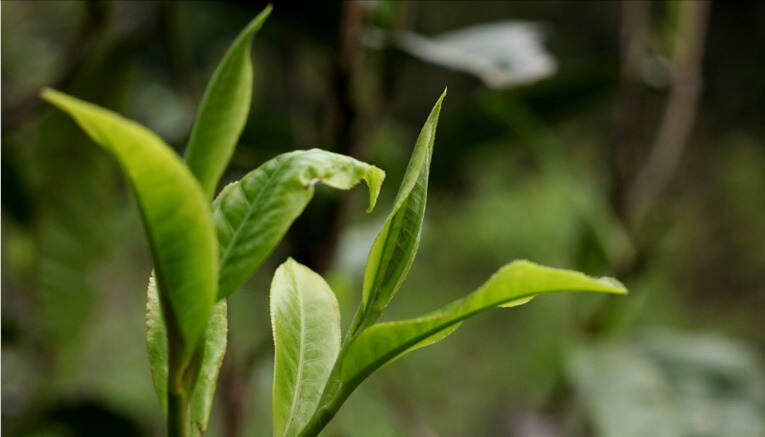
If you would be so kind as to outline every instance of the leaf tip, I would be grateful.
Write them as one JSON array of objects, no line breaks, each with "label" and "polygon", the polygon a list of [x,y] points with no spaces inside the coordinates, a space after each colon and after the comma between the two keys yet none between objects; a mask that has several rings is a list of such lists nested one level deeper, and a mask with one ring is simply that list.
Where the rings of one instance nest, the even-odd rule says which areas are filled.
[{"label": "leaf tip", "polygon": [[446,96],[448,91],[448,87],[449,86],[445,87],[443,91],[439,97],[437,101],[435,106],[439,107],[439,110],[442,103]]},{"label": "leaf tip", "polygon": [[627,288],[618,280],[614,278],[610,277],[600,277],[595,279],[596,280],[610,288],[610,293],[626,295],[630,293]]},{"label": "leaf tip", "polygon": [[272,3],[269,3],[251,22],[248,26],[248,30],[253,31],[258,30],[269,16],[273,9]]},{"label": "leaf tip", "polygon": [[364,177],[364,178],[367,183],[369,192],[369,203],[368,207],[365,211],[366,214],[370,213],[374,210],[381,188],[383,182],[386,176],[385,172],[376,166],[371,166]]},{"label": "leaf tip", "polygon": [[46,86],[40,89],[40,97],[47,102],[60,107],[63,102],[68,96],[65,94],[52,88]]},{"label": "leaf tip", "polygon": [[46,86],[41,88],[39,94],[42,99],[49,101],[50,99],[56,92],[55,90],[51,88]]}]

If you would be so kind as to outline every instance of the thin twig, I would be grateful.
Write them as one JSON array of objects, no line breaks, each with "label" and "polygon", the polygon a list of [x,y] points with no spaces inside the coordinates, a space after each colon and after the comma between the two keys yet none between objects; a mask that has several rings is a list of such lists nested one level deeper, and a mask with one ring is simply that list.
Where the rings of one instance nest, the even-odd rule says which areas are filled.
[{"label": "thin twig", "polygon": [[673,83],[671,92],[654,145],[646,162],[627,193],[627,218],[633,230],[637,227],[666,186],[679,163],[695,120],[701,85],[701,62],[703,55],[710,3],[706,0],[701,0],[682,4],[673,69]]},{"label": "thin twig", "polygon": [[626,204],[625,199],[627,188],[635,173],[636,152],[640,143],[639,132],[641,117],[641,84],[640,71],[650,25],[650,3],[642,1],[622,1],[620,11],[621,16],[620,35],[620,77],[613,122],[612,147],[612,168],[614,184],[614,191],[612,195],[612,204],[617,213],[624,220],[626,213]]}]

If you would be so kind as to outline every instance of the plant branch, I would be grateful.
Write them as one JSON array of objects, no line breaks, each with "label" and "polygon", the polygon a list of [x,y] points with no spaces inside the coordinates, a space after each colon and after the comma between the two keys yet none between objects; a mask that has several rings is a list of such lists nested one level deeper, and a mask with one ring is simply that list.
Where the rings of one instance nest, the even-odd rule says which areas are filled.
[{"label": "plant branch", "polygon": [[622,0],[620,11],[620,74],[616,105],[614,113],[611,155],[614,190],[612,197],[613,208],[623,220],[626,214],[626,191],[630,181],[634,178],[636,154],[640,144],[641,104],[641,86],[640,71],[650,25],[650,3],[641,1],[628,1]]},{"label": "plant branch", "polygon": [[682,3],[677,42],[675,49],[673,71],[673,83],[671,92],[654,145],[643,168],[639,171],[634,182],[627,193],[627,218],[632,228],[636,228],[666,186],[677,167],[695,121],[701,84],[701,61],[703,56],[710,2],[706,0]]}]

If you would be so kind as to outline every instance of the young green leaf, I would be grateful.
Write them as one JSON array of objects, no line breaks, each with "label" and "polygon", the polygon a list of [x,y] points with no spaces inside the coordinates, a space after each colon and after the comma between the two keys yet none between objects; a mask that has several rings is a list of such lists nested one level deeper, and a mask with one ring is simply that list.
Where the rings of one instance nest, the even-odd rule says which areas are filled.
[{"label": "young green leaf", "polygon": [[273,436],[288,437],[295,436],[311,417],[340,350],[340,316],[337,300],[333,292],[321,276],[290,258],[276,270],[271,287],[270,311],[275,347],[275,361],[273,395]]},{"label": "young green leaf", "polygon": [[193,425],[193,432],[203,435],[206,430],[210,415],[218,376],[226,350],[228,329],[227,300],[223,299],[217,302],[214,306],[206,328],[201,352],[200,365],[192,387],[190,399],[190,417]]},{"label": "young green leaf", "polygon": [[300,215],[312,197],[315,184],[322,183],[334,188],[347,190],[363,180],[368,184],[370,194],[369,211],[373,209],[385,174],[382,170],[349,157],[316,149],[304,151],[296,151],[280,155],[265,163],[238,181],[225,187],[213,203],[213,215],[221,248],[220,267],[219,298],[226,297],[242,286],[279,242],[295,219]]},{"label": "young green leaf", "polygon": [[375,322],[401,285],[413,262],[419,243],[421,228],[426,204],[429,170],[438,120],[443,100],[446,94],[446,89],[435,104],[420,133],[405,174],[396,197],[393,209],[374,242],[370,251],[364,276],[362,302],[361,310],[354,321],[351,334]]},{"label": "young green leaf", "polygon": [[[190,390],[190,418],[195,427],[191,430],[199,435],[204,433],[209,419],[217,378],[222,362],[226,347],[228,326],[227,313],[227,299],[216,303],[213,308],[212,314],[205,329],[204,342],[197,351],[197,358],[200,362],[196,375]],[[161,312],[161,306],[154,276],[152,274],[147,289],[147,308],[146,312],[147,342],[153,381],[163,412],[167,413],[168,342],[165,324]]]},{"label": "young green leaf", "polygon": [[248,24],[225,54],[209,82],[201,102],[186,150],[185,159],[190,170],[196,176],[208,198],[212,198],[220,178],[230,159],[248,116],[252,94],[252,80],[253,72],[250,55],[253,36],[259,30],[271,11],[270,4]]},{"label": "young green leaf", "polygon": [[178,348],[175,352],[180,368],[184,368],[204,332],[217,292],[217,247],[212,220],[208,204],[197,181],[178,157],[160,138],[147,129],[110,111],[47,88],[41,96],[70,115],[93,140],[115,156],[132,188],[140,210],[153,258],[165,319],[170,321],[169,332]]},{"label": "young green leaf", "polygon": [[541,294],[565,291],[582,291],[624,294],[627,290],[617,281],[610,278],[592,278],[575,271],[545,267],[526,261],[516,261],[504,266],[476,291],[424,316],[408,320],[377,324],[362,331],[343,349],[324,390],[319,406],[306,427],[301,430],[301,436],[312,436],[317,434],[335,414],[345,400],[359,384],[374,371],[411,351],[440,341],[456,329],[462,321],[474,315],[492,308],[512,303],[519,305],[529,301],[531,297]]},{"label": "young green leaf", "polygon": [[350,344],[342,362],[342,379],[345,384],[355,385],[375,370],[411,347],[476,314],[492,308],[515,301],[519,304],[538,294],[566,291],[582,291],[624,294],[627,290],[617,281],[610,278],[592,278],[575,271],[545,267],[526,261],[515,261],[503,267],[476,291],[433,312],[414,319],[379,324],[365,330]]},{"label": "young green leaf", "polygon": [[169,364],[167,330],[162,315],[162,310],[156,284],[156,280],[153,273],[150,277],[147,289],[146,324],[147,332],[147,344],[150,364],[153,381],[161,406],[163,413],[167,414],[167,399]]}]

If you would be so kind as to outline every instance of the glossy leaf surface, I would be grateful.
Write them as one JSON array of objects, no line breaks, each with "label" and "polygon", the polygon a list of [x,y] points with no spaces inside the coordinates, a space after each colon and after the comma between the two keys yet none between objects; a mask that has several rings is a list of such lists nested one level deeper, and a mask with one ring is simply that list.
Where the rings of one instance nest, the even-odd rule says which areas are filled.
[{"label": "glossy leaf surface", "polygon": [[368,324],[373,323],[397,291],[411,267],[418,247],[426,203],[429,171],[436,129],[443,99],[446,94],[445,90],[433,108],[420,133],[405,174],[396,197],[393,209],[374,242],[370,251],[364,276],[361,319]]},{"label": "glossy leaf surface", "polygon": [[293,222],[300,214],[313,196],[314,185],[321,183],[337,189],[349,189],[363,180],[367,183],[370,193],[369,212],[373,208],[384,177],[384,172],[378,168],[346,156],[315,149],[304,151],[296,151],[280,155],[265,163],[238,181],[225,187],[213,203],[213,214],[221,250],[219,298],[226,297],[241,287],[276,246]]},{"label": "glossy leaf surface", "polygon": [[217,293],[217,245],[210,210],[200,186],[178,156],[155,134],[138,124],[97,106],[47,88],[43,93],[44,98],[70,115],[92,139],[112,154],[118,161],[131,187],[137,201],[151,249],[161,300],[170,304],[164,310],[166,319],[172,321],[171,335],[177,336],[178,358],[181,363],[187,362],[204,331]]},{"label": "glossy leaf surface", "polygon": [[584,291],[626,294],[626,289],[616,280],[609,278],[592,278],[575,271],[545,267],[526,261],[515,261],[503,267],[497,272],[478,290],[435,311],[418,318],[408,320],[378,324],[363,331],[348,347],[343,359],[341,372],[343,383],[353,385],[357,384],[372,372],[392,359],[399,357],[401,353],[473,315],[509,302],[522,300],[539,294],[566,291]]},{"label": "glossy leaf surface", "polygon": [[294,437],[310,418],[319,400],[340,348],[340,315],[336,297],[322,277],[303,265],[289,259],[277,269],[271,287],[270,311],[275,347],[275,362],[273,396],[273,420],[274,436]]},{"label": "glossy leaf surface", "polygon": [[411,351],[438,342],[453,332],[467,318],[492,308],[509,304],[520,305],[529,301],[531,297],[541,294],[565,291],[583,291],[625,294],[626,290],[622,284],[612,278],[592,278],[575,271],[545,267],[526,261],[516,261],[504,266],[476,291],[437,310],[415,319],[377,324],[362,331],[343,348],[324,389],[319,405],[308,423],[300,432],[299,436],[314,436],[323,429],[358,385],[373,372]]},{"label": "glossy leaf surface", "polygon": [[268,6],[248,24],[225,54],[210,80],[203,96],[187,147],[185,157],[188,167],[197,178],[208,198],[212,198],[220,178],[229,162],[247,119],[251,103],[253,71],[250,55],[253,37],[260,28],[270,13],[272,7]]}]

